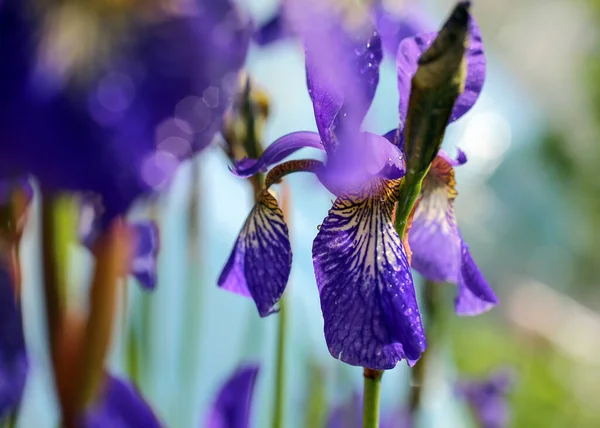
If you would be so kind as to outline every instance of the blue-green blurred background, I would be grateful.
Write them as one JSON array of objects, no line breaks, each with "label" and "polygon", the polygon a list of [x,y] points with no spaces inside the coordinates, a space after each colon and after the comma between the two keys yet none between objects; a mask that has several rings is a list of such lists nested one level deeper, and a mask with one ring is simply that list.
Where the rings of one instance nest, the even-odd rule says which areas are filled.
[{"label": "blue-green blurred background", "polygon": [[[453,381],[464,375],[484,375],[501,365],[515,368],[515,390],[510,396],[514,427],[600,427],[600,304],[598,284],[600,269],[600,76],[600,1],[575,0],[476,0],[472,11],[481,26],[489,64],[484,90],[474,109],[448,129],[445,146],[452,154],[458,146],[465,151],[470,161],[458,170],[457,218],[473,255],[501,299],[501,305],[482,317],[457,319],[451,312],[454,286],[445,286],[447,308],[446,337],[427,379],[421,427],[463,427],[472,425],[467,408],[453,394]],[[198,176],[193,178],[191,164],[187,164],[153,210],[140,206],[133,215],[155,214],[160,220],[161,246],[158,288],[152,295],[129,283],[110,361],[116,372],[131,376],[131,348],[136,347],[139,386],[168,427],[198,427],[219,385],[241,361],[258,361],[261,365],[253,416],[256,427],[268,426],[274,382],[277,315],[260,320],[252,301],[216,288],[217,279],[252,203],[251,186],[228,173],[228,160],[217,142],[197,158]],[[331,407],[361,387],[362,371],[333,359],[327,351],[311,256],[312,240],[333,199],[309,175],[296,175],[287,180],[291,191],[290,225],[294,259],[287,297],[290,320],[288,339],[286,427],[313,427],[310,398],[323,393]],[[302,53],[296,41],[285,41],[266,48],[253,47],[248,62],[248,73],[271,98],[271,115],[263,134],[266,144],[293,130],[317,130],[305,84]],[[33,366],[19,427],[54,427],[58,423],[46,353],[39,283],[38,224],[30,222],[24,245],[24,298],[26,333]],[[384,133],[397,125],[397,102],[394,59],[386,57],[379,86],[366,126],[370,131]],[[383,376],[383,413],[402,404],[410,387],[409,368],[403,364]],[[197,248],[190,250],[188,211],[191,180],[199,180]],[[452,5],[450,0],[411,1],[422,9],[434,27],[439,25]],[[239,3],[258,23],[268,18],[278,6],[274,0],[246,0]],[[85,283],[91,259],[83,250],[73,248],[72,283]]]}]

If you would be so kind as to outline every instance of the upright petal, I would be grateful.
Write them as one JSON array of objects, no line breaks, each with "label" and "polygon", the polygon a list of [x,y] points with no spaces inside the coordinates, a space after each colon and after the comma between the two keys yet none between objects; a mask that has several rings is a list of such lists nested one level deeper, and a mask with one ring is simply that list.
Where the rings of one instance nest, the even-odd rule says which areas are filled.
[{"label": "upright petal", "polygon": [[251,364],[240,366],[234,373],[223,385],[218,393],[216,399],[205,418],[203,428],[249,428],[254,388],[259,369],[258,365]]},{"label": "upright petal", "polygon": [[138,281],[144,289],[151,290],[155,289],[157,278],[156,268],[157,266],[157,258],[160,246],[159,233],[158,227],[154,221],[149,220],[132,223],[131,226],[135,232],[136,244],[134,247],[134,253],[131,264],[130,272]]},{"label": "upright petal", "polygon": [[291,0],[286,14],[297,30],[305,46],[306,56],[307,83],[314,109],[317,126],[327,152],[334,152],[337,144],[336,136],[342,139],[357,132],[373,99],[379,78],[379,66],[382,59],[382,49],[381,42],[367,11],[357,7],[344,9],[327,2]]},{"label": "upright petal", "polygon": [[127,428],[134,427],[155,428],[160,428],[162,425],[157,418],[148,404],[141,395],[137,388],[127,380],[107,374],[102,392],[96,403],[93,404],[86,412],[81,421],[79,426],[83,428],[103,428],[108,427]]},{"label": "upright petal", "polygon": [[[486,72],[486,62],[480,29],[475,20],[471,16],[469,32],[469,43],[466,54],[467,66],[467,73],[464,91],[457,99],[449,121],[453,122],[465,114],[475,103],[482,89]],[[419,58],[429,47],[437,36],[437,32],[420,34],[403,40],[398,48],[397,57],[398,88],[400,97],[399,110],[402,128],[406,120],[410,95],[412,79],[417,70]]]},{"label": "upright petal", "polygon": [[234,174],[244,178],[252,176],[260,172],[266,172],[269,167],[283,160],[290,155],[303,148],[315,148],[321,150],[325,150],[318,133],[307,131],[300,131],[284,135],[268,146],[259,159],[250,159],[246,158],[236,163],[235,167],[233,170]]},{"label": "upright petal", "polygon": [[392,217],[394,202],[392,196],[394,183],[374,179],[365,193],[339,197],[325,219],[313,244],[313,260],[325,326],[325,338],[331,354],[349,364],[376,369],[391,369],[403,358],[411,364],[418,360],[426,345],[411,274],[404,248],[394,228]]},{"label": "upright petal", "polygon": [[261,318],[275,312],[275,306],[285,289],[290,274],[292,259],[291,247],[289,239],[288,229],[276,200],[270,192],[264,190],[260,199],[250,213],[237,239],[227,263],[222,272],[218,281],[219,286],[238,294],[253,298]]},{"label": "upright petal", "polygon": [[10,273],[0,266],[0,324],[2,328],[0,336],[0,419],[4,419],[9,412],[17,408],[21,400],[24,390],[29,366],[26,352],[21,309],[16,299]]},{"label": "upright petal", "polygon": [[377,23],[377,27],[380,33],[384,48],[393,58],[395,57],[400,43],[406,38],[415,36],[418,34],[430,31],[434,28],[429,22],[422,10],[418,8],[416,4],[406,3],[398,3],[400,10],[392,10],[393,3],[376,0],[374,8]]},{"label": "upright petal", "polygon": [[454,201],[456,197],[455,182],[453,165],[458,165],[466,162],[466,156],[460,151],[457,160],[450,159],[445,152],[440,151],[423,183],[421,198],[414,215],[412,226],[409,232],[409,242],[412,253],[412,267],[429,280],[451,282],[458,285],[458,295],[455,302],[456,313],[460,315],[475,315],[485,312],[498,303],[497,299],[493,291],[477,267],[471,256],[467,245],[462,239],[454,214]]}]

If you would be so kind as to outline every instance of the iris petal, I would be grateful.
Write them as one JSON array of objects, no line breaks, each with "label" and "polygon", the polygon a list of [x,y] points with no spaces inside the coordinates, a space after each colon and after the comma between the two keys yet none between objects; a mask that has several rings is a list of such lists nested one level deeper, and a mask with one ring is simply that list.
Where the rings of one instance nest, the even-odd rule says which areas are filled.
[{"label": "iris petal", "polygon": [[259,369],[258,365],[253,364],[240,366],[235,372],[224,384],[220,390],[213,405],[206,416],[204,426],[207,428],[248,428],[250,419],[254,388]]},{"label": "iris petal", "polygon": [[455,302],[455,306],[457,314],[462,315],[477,315],[485,312],[498,304],[498,300],[494,292],[487,282],[472,258],[467,244],[461,239],[462,258],[461,263],[461,269],[458,282],[459,292]]},{"label": "iris petal", "polygon": [[157,266],[157,258],[160,245],[159,236],[159,229],[154,221],[141,221],[132,224],[131,226],[134,230],[136,237],[136,244],[134,248],[134,253],[131,265],[131,273],[139,282],[144,289],[151,290],[155,289],[157,278],[156,268]]},{"label": "iris petal", "polygon": [[126,427],[133,427],[158,428],[162,426],[148,404],[134,385],[127,381],[115,376],[107,375],[106,378],[103,392],[99,399],[86,413],[81,424],[78,426],[85,428]]},{"label": "iris petal", "polygon": [[0,322],[2,326],[2,333],[0,337],[0,420],[19,405],[24,391],[29,365],[26,352],[21,310],[16,301],[10,273],[0,267]]},{"label": "iris petal", "polygon": [[334,151],[338,140],[342,141],[348,136],[352,136],[357,133],[373,99],[379,79],[379,68],[382,58],[382,48],[380,38],[366,12],[363,16],[346,17],[340,10],[324,3],[308,2],[296,2],[290,9],[289,14],[305,46],[306,56],[307,83],[314,110],[317,126],[326,150],[330,153]]},{"label": "iris petal", "polygon": [[434,281],[443,281],[458,282],[460,269],[461,253],[460,239],[458,233],[458,229],[454,213],[454,201],[457,195],[455,187],[454,171],[450,164],[440,157],[436,157],[428,174],[423,183],[421,199],[414,214],[412,226],[409,232],[409,244],[413,253],[412,262],[412,267],[427,278]]},{"label": "iris petal", "polygon": [[218,285],[232,292],[248,297],[252,297],[255,302],[261,318],[275,312],[274,306],[279,300],[285,289],[291,269],[292,255],[287,226],[276,200],[268,191],[264,191],[259,200],[249,215],[237,239],[228,261],[219,278]]},{"label": "iris petal", "polygon": [[[486,62],[481,34],[479,26],[471,16],[470,22],[469,41],[466,54],[467,66],[467,73],[464,91],[457,99],[452,113],[449,122],[453,122],[465,114],[475,103],[482,89],[486,72]],[[429,48],[438,33],[432,32],[405,39],[400,44],[397,55],[398,89],[400,98],[399,109],[402,127],[406,120],[410,95],[412,78],[417,70],[418,61],[422,53]]]},{"label": "iris petal", "polygon": [[233,170],[234,174],[240,177],[245,178],[252,176],[260,172],[266,172],[269,167],[283,160],[295,152],[303,148],[315,148],[320,150],[324,150],[323,144],[318,133],[307,131],[301,131],[288,134],[278,139],[267,147],[267,148],[262,154],[259,159],[250,159],[246,158],[237,162]]},{"label": "iris petal", "polygon": [[429,280],[457,283],[459,289],[455,304],[456,313],[460,315],[475,315],[485,312],[497,304],[497,299],[493,291],[477,267],[471,256],[467,245],[462,239],[454,214],[454,202],[456,195],[453,165],[467,162],[464,153],[460,152],[456,160],[451,159],[443,151],[435,159],[428,174],[423,182],[421,198],[414,215],[412,226],[409,232],[409,242],[412,253],[412,267]]},{"label": "iris petal", "polygon": [[426,345],[411,274],[405,250],[393,224],[392,215],[394,205],[391,183],[378,180],[372,182],[372,187],[364,194],[349,195],[338,198],[321,226],[313,245],[313,260],[325,325],[325,336],[331,355],[349,364],[377,369],[392,369],[402,358],[414,363],[425,349]]}]

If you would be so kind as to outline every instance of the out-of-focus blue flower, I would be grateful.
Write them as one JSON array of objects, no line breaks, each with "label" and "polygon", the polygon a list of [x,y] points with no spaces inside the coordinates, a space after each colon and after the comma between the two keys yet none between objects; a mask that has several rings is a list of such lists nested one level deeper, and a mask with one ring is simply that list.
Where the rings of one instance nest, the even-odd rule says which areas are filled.
[{"label": "out-of-focus blue flower", "polygon": [[97,399],[86,411],[79,424],[80,428],[104,428],[108,427],[121,428],[134,428],[138,427],[151,428],[158,428],[162,426],[155,414],[135,386],[126,380],[109,374],[105,376],[105,382]]},{"label": "out-of-focus blue flower", "polygon": [[250,30],[229,0],[196,0],[191,11],[170,12],[153,1],[140,7],[134,2],[101,3],[59,2],[40,2],[33,0],[4,0],[0,6],[0,57],[7,58],[0,73],[0,169],[3,175],[14,176],[31,173],[38,179],[43,190],[58,191],[92,191],[102,196],[106,221],[124,212],[135,198],[164,186],[182,160],[206,146],[220,128],[222,115],[233,94],[237,72],[244,62]]},{"label": "out-of-focus blue flower", "polygon": [[0,266],[0,323],[2,327],[0,333],[0,421],[12,411],[17,410],[24,391],[29,366],[26,351],[20,304],[16,298],[12,278],[5,266]]},{"label": "out-of-focus blue flower", "polygon": [[259,369],[258,365],[252,364],[240,366],[222,386],[218,393],[214,402],[206,416],[202,428],[248,428],[250,425],[251,411],[254,388]]},{"label": "out-of-focus blue flower", "polygon": [[[133,231],[134,242],[130,265],[130,273],[140,284],[145,290],[154,290],[157,280],[157,259],[160,248],[160,236],[158,227],[154,221],[150,220],[142,220],[128,223],[129,226]],[[79,221],[78,231],[80,242],[89,249],[92,250],[100,228],[100,216],[98,212],[99,208],[97,204],[91,199],[85,199],[82,205]]]},{"label": "out-of-focus blue flower", "polygon": [[510,413],[509,405],[507,397],[513,387],[514,381],[514,372],[504,369],[496,372],[484,379],[468,379],[459,380],[456,385],[457,393],[467,401],[477,421],[482,428],[504,428],[509,425]]}]

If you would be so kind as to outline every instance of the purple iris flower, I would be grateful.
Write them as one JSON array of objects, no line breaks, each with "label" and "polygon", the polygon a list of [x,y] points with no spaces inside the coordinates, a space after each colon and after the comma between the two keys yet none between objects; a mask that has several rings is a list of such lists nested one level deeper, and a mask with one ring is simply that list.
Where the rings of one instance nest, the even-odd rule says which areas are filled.
[{"label": "purple iris flower", "polygon": [[[160,237],[158,227],[154,221],[150,220],[141,220],[128,223],[133,232],[134,239],[133,252],[130,267],[130,273],[139,283],[146,290],[155,290],[157,279],[157,259],[160,246]],[[100,228],[101,217],[98,213],[98,205],[91,199],[86,199],[82,204],[82,208],[80,214],[78,231],[80,242],[89,249],[92,249]]]},{"label": "purple iris flower", "polygon": [[3,175],[14,176],[30,173],[38,179],[42,189],[52,191],[89,191],[101,195],[106,210],[104,218],[107,222],[126,211],[134,199],[164,186],[181,161],[207,145],[220,128],[222,115],[235,89],[236,73],[244,62],[249,38],[249,27],[229,0],[195,0],[190,11],[166,12],[175,8],[137,6],[135,2],[117,2],[123,10],[108,11],[78,2],[51,2],[41,7],[33,0],[4,0],[0,5],[0,57],[7,58],[0,72],[0,169]]},{"label": "purple iris flower", "polygon": [[252,364],[240,366],[226,382],[222,386],[217,395],[216,399],[205,418],[202,427],[207,428],[248,428],[250,424],[251,411],[254,388],[259,369],[258,365]]},{"label": "purple iris flower", "polygon": [[459,395],[465,399],[469,405],[475,417],[482,428],[504,428],[509,425],[510,413],[507,397],[513,387],[514,381],[514,374],[509,370],[503,369],[494,373],[486,379],[479,379],[461,380],[457,382],[456,389]]},{"label": "purple iris flower", "polygon": [[[298,17],[297,27],[305,45],[308,90],[313,104],[318,132],[299,132],[286,135],[269,146],[259,160],[243,160],[233,171],[244,178],[265,171],[299,149],[309,147],[326,151],[326,165],[313,161],[292,161],[276,166],[267,175],[266,188],[245,223],[219,280],[220,287],[253,298],[262,317],[272,313],[285,288],[290,272],[292,258],[287,228],[276,200],[268,191],[268,187],[286,174],[297,170],[312,171],[338,197],[321,226],[313,245],[313,260],[324,320],[325,337],[331,355],[349,364],[378,369],[391,369],[403,358],[412,365],[427,347],[406,252],[393,224],[393,213],[399,181],[404,175],[404,158],[399,143],[394,145],[383,137],[359,130],[373,98],[379,77],[379,65],[383,56],[381,38],[366,13],[345,20],[322,4],[311,10],[308,5],[300,4],[288,15]],[[407,54],[400,48],[398,61],[401,102],[408,103],[410,87],[403,87],[409,72],[414,75],[425,37],[433,39],[434,34],[405,39],[405,46],[417,46]],[[475,56],[469,55],[469,79],[480,79],[480,74],[472,72]],[[470,53],[479,41],[477,25],[473,24]],[[464,106],[472,94],[468,90],[458,98],[457,107]],[[400,110],[403,124],[406,112],[401,105]]]},{"label": "purple iris flower", "polygon": [[2,330],[0,337],[0,420],[4,419],[10,412],[17,409],[21,400],[24,390],[29,366],[26,351],[20,304],[16,299],[11,275],[4,267],[0,265],[0,323]]},{"label": "purple iris flower", "polygon": [[135,386],[126,380],[115,376],[107,374],[105,378],[105,382],[97,401],[87,409],[79,425],[82,428],[103,428],[107,427],[124,428],[142,427],[147,428],[161,428],[161,424],[149,405],[142,396]]},{"label": "purple iris flower", "polygon": [[[470,253],[468,246],[463,240],[454,215],[454,201],[457,195],[455,188],[454,167],[465,163],[467,158],[460,150],[457,159],[452,159],[441,149],[423,183],[420,202],[415,211],[412,227],[409,232],[409,242],[412,253],[412,267],[428,279],[435,281],[446,281],[458,284],[458,296],[455,303],[456,311],[459,315],[476,315],[486,311],[498,303],[497,297],[477,267]],[[467,77],[464,90],[456,103],[449,122],[453,122],[463,116],[475,103],[483,86],[485,76],[486,64],[480,31],[475,21],[470,21],[470,42],[467,52]],[[416,60],[431,44],[435,38],[435,32],[403,40],[398,48],[398,77],[400,97],[400,113],[401,125],[405,122],[410,98],[411,80],[416,71]],[[400,131],[398,145],[403,146],[402,135]]]},{"label": "purple iris flower", "polygon": [[[312,14],[300,9],[295,14],[307,28],[300,28],[306,51],[307,82],[319,132],[299,132],[286,135],[272,144],[258,160],[242,162],[234,172],[245,177],[267,169],[303,147],[319,148],[327,153],[326,166],[314,161],[306,162],[326,186],[339,196],[322,225],[313,245],[313,260],[325,323],[325,337],[332,355],[350,364],[387,370],[404,358],[414,363],[425,348],[425,339],[406,254],[400,238],[395,230],[392,217],[395,190],[404,172],[404,158],[399,148],[378,135],[361,131],[360,126],[372,101],[379,78],[379,65],[382,59],[382,45],[378,34],[370,19],[353,28],[346,27],[339,16],[322,8]],[[266,190],[248,217],[219,280],[220,287],[254,298],[261,316],[270,315],[285,288],[291,268],[291,252],[287,228],[275,198]],[[284,164],[271,170],[267,177],[278,174]]]}]

